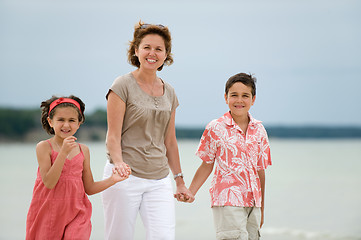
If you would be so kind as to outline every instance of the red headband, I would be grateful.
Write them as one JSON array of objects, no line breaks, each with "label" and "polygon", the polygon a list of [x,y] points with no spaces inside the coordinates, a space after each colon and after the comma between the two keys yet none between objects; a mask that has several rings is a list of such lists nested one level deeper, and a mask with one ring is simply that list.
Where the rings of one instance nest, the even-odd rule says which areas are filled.
[{"label": "red headband", "polygon": [[48,114],[50,115],[50,112],[58,105],[62,103],[70,103],[76,106],[80,111],[81,112],[80,104],[75,100],[74,99],[66,98],[61,98],[54,100],[50,105]]}]

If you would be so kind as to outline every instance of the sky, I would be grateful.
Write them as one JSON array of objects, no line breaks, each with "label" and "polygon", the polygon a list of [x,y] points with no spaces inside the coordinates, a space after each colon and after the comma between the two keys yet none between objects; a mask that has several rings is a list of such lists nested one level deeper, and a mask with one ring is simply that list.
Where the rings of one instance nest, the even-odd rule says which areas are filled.
[{"label": "sky", "polygon": [[106,93],[116,77],[135,70],[127,61],[126,51],[133,34],[134,26],[140,19],[147,23],[167,25],[172,33],[174,64],[163,69],[158,75],[175,88],[180,103],[176,115],[176,125],[182,127],[203,127],[209,122],[223,115],[228,109],[224,99],[224,85],[229,77],[240,72],[252,73],[257,79],[257,99],[251,110],[252,116],[269,126],[314,126],[361,126],[361,0],[296,0],[292,1],[199,0],[166,1],[76,0],[0,0],[0,107],[38,108],[41,102],[55,95],[76,95],[86,103],[86,113],[91,113],[97,109],[106,109]]}]

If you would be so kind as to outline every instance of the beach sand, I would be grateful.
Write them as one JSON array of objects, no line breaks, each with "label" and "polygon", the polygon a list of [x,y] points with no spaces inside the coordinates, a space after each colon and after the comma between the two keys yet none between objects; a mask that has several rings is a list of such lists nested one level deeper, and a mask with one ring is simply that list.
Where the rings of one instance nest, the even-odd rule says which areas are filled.
[{"label": "beach sand", "polygon": [[[266,201],[265,224],[261,231],[262,240],[361,240],[361,175],[359,171],[361,167],[361,140],[306,140],[270,139],[273,165],[266,170]],[[0,240],[16,240],[25,238],[25,226],[26,216],[31,199],[37,168],[35,144],[0,144],[0,187],[1,191],[0,206]],[[176,202],[176,240],[215,240],[215,234],[208,190],[210,183],[210,178],[199,191],[193,204],[189,204]],[[201,161],[193,155],[199,141],[179,141],[179,146],[186,183],[188,186]],[[92,223],[93,227],[91,239],[96,240],[104,239],[104,219],[100,193],[89,197],[93,207]],[[95,181],[101,179],[105,162],[105,156],[104,143],[87,143],[91,152],[91,165]],[[145,230],[138,216],[135,234],[135,240],[145,240]]]}]

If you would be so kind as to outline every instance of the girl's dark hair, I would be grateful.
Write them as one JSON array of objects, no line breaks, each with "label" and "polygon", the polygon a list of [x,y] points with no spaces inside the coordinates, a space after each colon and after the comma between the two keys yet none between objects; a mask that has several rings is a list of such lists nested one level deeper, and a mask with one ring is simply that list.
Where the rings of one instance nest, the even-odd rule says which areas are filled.
[{"label": "girl's dark hair", "polygon": [[[54,130],[49,124],[47,119],[48,117],[52,119],[58,107],[72,107],[76,109],[78,113],[78,119],[81,124],[85,121],[85,117],[84,113],[85,109],[85,105],[81,99],[75,96],[71,95],[68,97],[59,97],[53,96],[49,99],[41,103],[40,107],[42,111],[41,116],[41,120],[42,126],[47,133],[51,135],[55,134]],[[80,106],[80,109],[73,104],[71,103],[66,103],[68,102],[61,103],[53,108],[49,114],[50,103],[60,98],[69,98],[74,100],[78,102]]]},{"label": "girl's dark hair", "polygon": [[140,63],[137,56],[135,54],[135,50],[138,49],[141,42],[143,38],[147,35],[152,34],[156,34],[162,37],[164,41],[167,57],[164,62],[165,63],[156,70],[161,71],[163,67],[163,65],[170,65],[173,63],[173,59],[171,51],[172,46],[171,41],[171,36],[170,32],[168,28],[162,25],[146,24],[141,21],[139,21],[139,23],[135,25],[134,29],[134,33],[133,40],[129,42],[129,47],[127,55],[128,55],[128,62],[132,65],[138,68],[140,67]]},{"label": "girl's dark hair", "polygon": [[241,73],[239,73],[235,75],[231,77],[230,77],[226,83],[225,88],[225,92],[227,96],[228,94],[228,92],[231,87],[237,82],[240,82],[247,86],[251,88],[251,90],[252,96],[256,96],[256,78],[251,74]]}]

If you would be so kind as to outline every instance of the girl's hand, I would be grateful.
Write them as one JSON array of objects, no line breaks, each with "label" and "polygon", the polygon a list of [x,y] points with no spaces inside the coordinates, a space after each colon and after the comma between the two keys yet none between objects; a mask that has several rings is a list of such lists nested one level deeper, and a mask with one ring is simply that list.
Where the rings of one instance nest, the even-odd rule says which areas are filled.
[{"label": "girl's hand", "polygon": [[119,165],[117,165],[113,168],[113,172],[112,177],[115,182],[123,181],[124,180],[128,178],[131,173],[131,169],[130,168],[127,164],[123,163]]},{"label": "girl's hand", "polygon": [[124,162],[120,163],[114,164],[114,168],[117,173],[122,177],[129,176],[131,172],[131,171],[130,167],[125,163]]},{"label": "girl's hand", "polygon": [[130,174],[130,171],[129,174],[122,176],[120,175],[116,169],[117,168],[113,168],[112,172],[114,173],[112,174],[111,179],[115,182],[119,182],[124,180],[128,178]]},{"label": "girl's hand", "polygon": [[62,151],[66,154],[64,155],[68,155],[72,150],[78,146],[78,144],[76,142],[77,138],[73,136],[68,136],[70,137],[65,138],[63,142],[63,144],[60,150],[61,151]]}]

